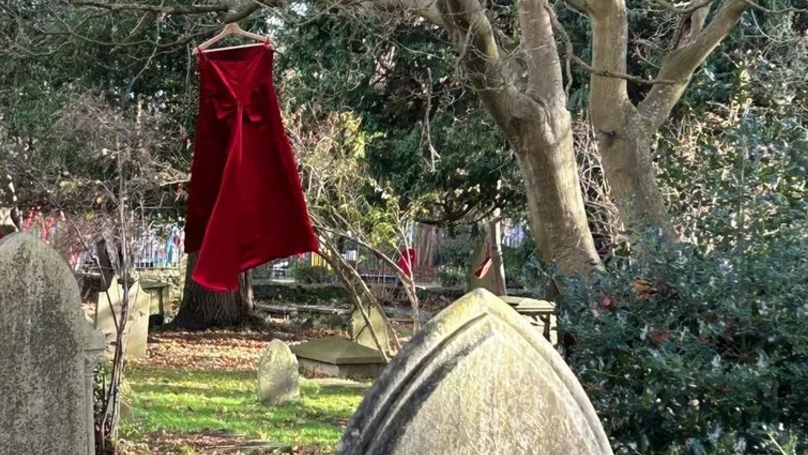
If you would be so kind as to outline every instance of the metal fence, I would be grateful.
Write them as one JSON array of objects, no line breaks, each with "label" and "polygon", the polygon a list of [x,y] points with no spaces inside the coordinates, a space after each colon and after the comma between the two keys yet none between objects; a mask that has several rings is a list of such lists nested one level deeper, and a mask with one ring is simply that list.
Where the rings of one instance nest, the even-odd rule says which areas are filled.
[{"label": "metal fence", "polygon": [[184,254],[184,230],[177,222],[166,225],[151,225],[134,241],[133,262],[135,267],[140,269],[149,268],[178,268]]},{"label": "metal fence", "polygon": [[[45,242],[54,246],[67,258],[69,264],[73,270],[94,266],[97,254],[94,242],[88,242],[86,247],[77,237],[74,226],[68,221],[63,213],[58,212],[47,215],[37,210],[29,210],[22,222],[22,231],[41,239]],[[153,224],[141,229],[133,243],[132,259],[135,268],[178,268],[184,254],[184,232],[182,226],[177,223]]]}]

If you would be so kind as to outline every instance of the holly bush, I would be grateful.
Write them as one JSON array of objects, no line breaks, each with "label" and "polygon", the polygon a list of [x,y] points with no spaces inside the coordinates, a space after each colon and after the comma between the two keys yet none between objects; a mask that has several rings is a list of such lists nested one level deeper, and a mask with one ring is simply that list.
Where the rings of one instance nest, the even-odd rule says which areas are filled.
[{"label": "holly bush", "polygon": [[634,257],[613,257],[602,274],[588,284],[570,281],[559,303],[560,350],[583,384],[610,437],[616,454],[766,454],[805,453],[808,446],[808,303],[808,227],[803,223],[773,234],[739,243],[723,251],[705,252],[690,245],[664,245],[650,241],[635,246]]}]

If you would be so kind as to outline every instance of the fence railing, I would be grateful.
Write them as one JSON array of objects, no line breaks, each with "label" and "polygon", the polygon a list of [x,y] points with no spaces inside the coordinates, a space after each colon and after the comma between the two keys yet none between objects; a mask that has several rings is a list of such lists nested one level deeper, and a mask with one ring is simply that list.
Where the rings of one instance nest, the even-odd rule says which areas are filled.
[{"label": "fence railing", "polygon": [[[45,216],[41,211],[29,210],[22,222],[22,231],[39,238],[50,245],[59,240],[58,249],[66,254],[69,264],[73,270],[95,266],[95,258],[97,254],[94,243],[86,245],[93,251],[88,252],[83,243],[75,239],[74,229],[61,212]],[[132,262],[136,268],[178,268],[184,253],[184,233],[182,227],[176,223],[165,225],[151,225],[141,231],[133,243]],[[63,231],[67,231],[68,236],[59,236]],[[74,241],[67,241],[65,237],[74,237]]]}]

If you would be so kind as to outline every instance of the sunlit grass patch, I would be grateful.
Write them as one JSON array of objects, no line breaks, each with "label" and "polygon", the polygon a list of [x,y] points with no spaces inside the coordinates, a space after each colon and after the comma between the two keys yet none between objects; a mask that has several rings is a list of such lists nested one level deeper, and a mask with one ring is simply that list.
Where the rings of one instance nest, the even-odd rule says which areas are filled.
[{"label": "sunlit grass patch", "polygon": [[186,371],[146,367],[136,367],[129,370],[126,380],[132,409],[132,420],[124,425],[124,437],[135,440],[142,434],[162,431],[171,432],[194,432],[211,430],[243,435],[248,439],[259,439],[296,446],[315,446],[334,447],[340,439],[344,425],[358,406],[365,389],[336,386],[323,386],[301,379],[301,397],[297,401],[274,407],[263,407],[256,398],[256,374],[245,372],[222,372]]}]

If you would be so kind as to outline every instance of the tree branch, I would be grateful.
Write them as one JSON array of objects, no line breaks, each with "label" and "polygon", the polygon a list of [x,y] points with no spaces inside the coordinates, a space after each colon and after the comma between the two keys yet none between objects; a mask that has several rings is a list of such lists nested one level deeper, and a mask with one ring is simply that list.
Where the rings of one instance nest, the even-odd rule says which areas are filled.
[{"label": "tree branch", "polygon": [[744,0],[750,7],[771,14],[796,13],[800,14],[804,13],[808,13],[808,9],[802,8],[798,8],[790,7],[779,9],[773,9],[767,8],[763,6],[752,0]]},{"label": "tree branch", "polygon": [[231,6],[226,3],[211,5],[170,6],[155,5],[144,3],[110,3],[92,0],[74,0],[71,5],[78,6],[98,8],[116,12],[119,11],[141,11],[167,15],[195,14],[216,13],[227,12],[231,10]]},{"label": "tree branch", "polygon": [[614,73],[609,71],[596,69],[591,66],[579,57],[575,55],[571,55],[571,60],[585,71],[592,75],[607,78],[620,79],[631,82],[644,85],[672,85],[677,82],[673,80],[659,79],[645,79],[639,76],[628,74]]},{"label": "tree branch", "polygon": [[709,7],[715,0],[693,0],[687,7],[681,8],[677,7],[672,3],[668,1],[664,0],[655,0],[655,2],[663,7],[668,11],[677,14],[689,14],[694,12],[700,9],[705,7]]},{"label": "tree branch", "polygon": [[675,84],[674,80],[645,79],[641,77],[628,74],[613,73],[609,71],[596,69],[591,66],[575,54],[572,42],[569,36],[554,14],[551,17],[554,31],[558,34],[565,47],[566,70],[568,75],[568,88],[572,81],[572,77],[570,63],[574,63],[585,71],[593,75],[604,77],[622,79],[639,84],[647,85],[666,84]]},{"label": "tree branch", "polygon": [[613,131],[624,122],[627,110],[633,111],[634,107],[628,97],[627,78],[608,77],[603,75],[626,74],[627,70],[628,24],[625,0],[599,0],[591,8],[590,18],[592,26],[592,64],[590,96],[590,108],[593,124],[598,131]]},{"label": "tree branch", "polygon": [[587,0],[562,0],[566,5],[572,9],[582,14],[587,15],[590,13],[589,5]]},{"label": "tree branch", "polygon": [[657,130],[668,117],[686,89],[695,71],[736,26],[742,16],[751,6],[746,0],[726,0],[721,7],[710,24],[694,37],[689,43],[674,51],[664,58],[658,77],[660,79],[673,80],[678,82],[671,85],[658,85],[654,86],[639,106],[639,111],[644,120],[653,131]]},{"label": "tree branch", "polygon": [[503,57],[506,53],[498,46],[492,26],[485,13],[485,9],[479,0],[439,0],[436,6],[443,26],[447,31],[463,65],[467,69],[473,86],[483,102],[487,106],[497,122],[506,132],[509,128],[510,120],[525,108],[520,102],[524,97],[516,87],[517,74]]},{"label": "tree branch", "polygon": [[[703,29],[710,11],[710,2],[705,3],[700,0],[691,0],[690,12],[683,14],[679,22],[675,37],[672,41],[674,49],[683,47],[693,41]],[[701,8],[692,8],[701,5]]]},{"label": "tree branch", "polygon": [[553,23],[556,15],[546,0],[519,0],[517,4],[518,18],[528,64],[528,71],[530,78],[529,90],[528,94],[535,99],[539,99],[545,94],[554,92],[562,87],[563,79],[560,69],[560,59],[555,39]]}]

